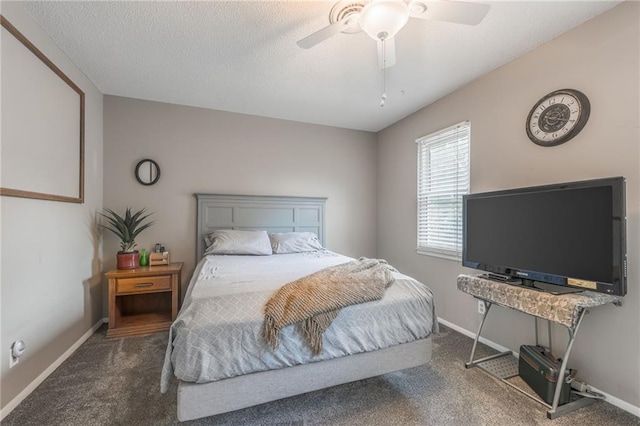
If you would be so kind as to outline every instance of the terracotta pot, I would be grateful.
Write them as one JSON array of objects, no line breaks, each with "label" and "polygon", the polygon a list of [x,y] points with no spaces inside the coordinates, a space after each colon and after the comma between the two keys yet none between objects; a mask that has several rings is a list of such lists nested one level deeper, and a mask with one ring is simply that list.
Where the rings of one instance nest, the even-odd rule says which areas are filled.
[{"label": "terracotta pot", "polygon": [[117,269],[134,269],[138,267],[139,257],[139,253],[137,250],[133,252],[117,252]]}]

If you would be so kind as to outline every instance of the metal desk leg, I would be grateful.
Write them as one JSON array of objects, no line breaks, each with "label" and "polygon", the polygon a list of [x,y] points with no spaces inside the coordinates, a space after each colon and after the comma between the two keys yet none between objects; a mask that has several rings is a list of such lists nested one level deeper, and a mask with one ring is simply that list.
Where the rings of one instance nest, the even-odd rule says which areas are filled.
[{"label": "metal desk leg", "polygon": [[578,329],[584,317],[586,311],[584,308],[580,313],[575,328],[568,328],[570,338],[564,355],[562,359],[561,367],[558,373],[558,378],[555,390],[552,407],[547,413],[548,419],[553,419],[582,407],[591,404],[597,400],[589,398],[584,398],[562,405],[559,410],[558,406],[561,393],[562,386],[564,382],[564,376],[569,358],[575,339]]},{"label": "metal desk leg", "polygon": [[511,354],[511,352],[505,352],[485,357],[474,361],[475,354],[477,346],[481,333],[484,324],[492,303],[484,300],[480,300],[485,304],[485,312],[482,319],[479,327],[475,337],[469,362],[465,364],[465,368],[469,368],[474,367],[483,362],[500,357]]}]

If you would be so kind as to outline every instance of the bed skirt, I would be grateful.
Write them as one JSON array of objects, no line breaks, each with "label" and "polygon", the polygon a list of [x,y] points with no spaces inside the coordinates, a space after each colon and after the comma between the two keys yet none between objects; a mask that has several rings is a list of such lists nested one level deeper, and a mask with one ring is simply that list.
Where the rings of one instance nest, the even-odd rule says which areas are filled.
[{"label": "bed skirt", "polygon": [[236,410],[333,386],[376,376],[425,364],[431,360],[432,344],[430,335],[427,338],[371,352],[367,352],[329,360],[268,371],[259,372],[203,384],[180,382],[177,393],[177,416],[180,421],[186,421]]}]

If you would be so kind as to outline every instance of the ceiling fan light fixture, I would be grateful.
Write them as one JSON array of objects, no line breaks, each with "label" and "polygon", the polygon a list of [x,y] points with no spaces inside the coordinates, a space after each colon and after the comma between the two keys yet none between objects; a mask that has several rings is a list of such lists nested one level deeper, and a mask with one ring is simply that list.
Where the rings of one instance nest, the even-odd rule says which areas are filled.
[{"label": "ceiling fan light fixture", "polygon": [[409,10],[407,4],[402,0],[371,0],[362,10],[360,14],[359,21],[361,28],[372,38],[376,40],[382,40],[394,37],[401,28],[407,23],[409,16]]}]

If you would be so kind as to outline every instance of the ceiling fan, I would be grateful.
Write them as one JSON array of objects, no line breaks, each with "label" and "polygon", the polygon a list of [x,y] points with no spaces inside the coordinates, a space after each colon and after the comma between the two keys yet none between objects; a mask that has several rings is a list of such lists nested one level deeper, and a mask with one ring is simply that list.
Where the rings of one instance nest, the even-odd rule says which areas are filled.
[{"label": "ceiling fan", "polygon": [[378,43],[378,60],[380,68],[384,69],[394,65],[396,61],[394,37],[404,26],[410,17],[413,18],[444,21],[469,25],[477,25],[482,21],[488,12],[490,5],[472,2],[439,0],[341,0],[333,6],[329,16],[330,25],[298,41],[298,47],[308,49],[341,32],[346,33],[354,33],[363,30]]}]

